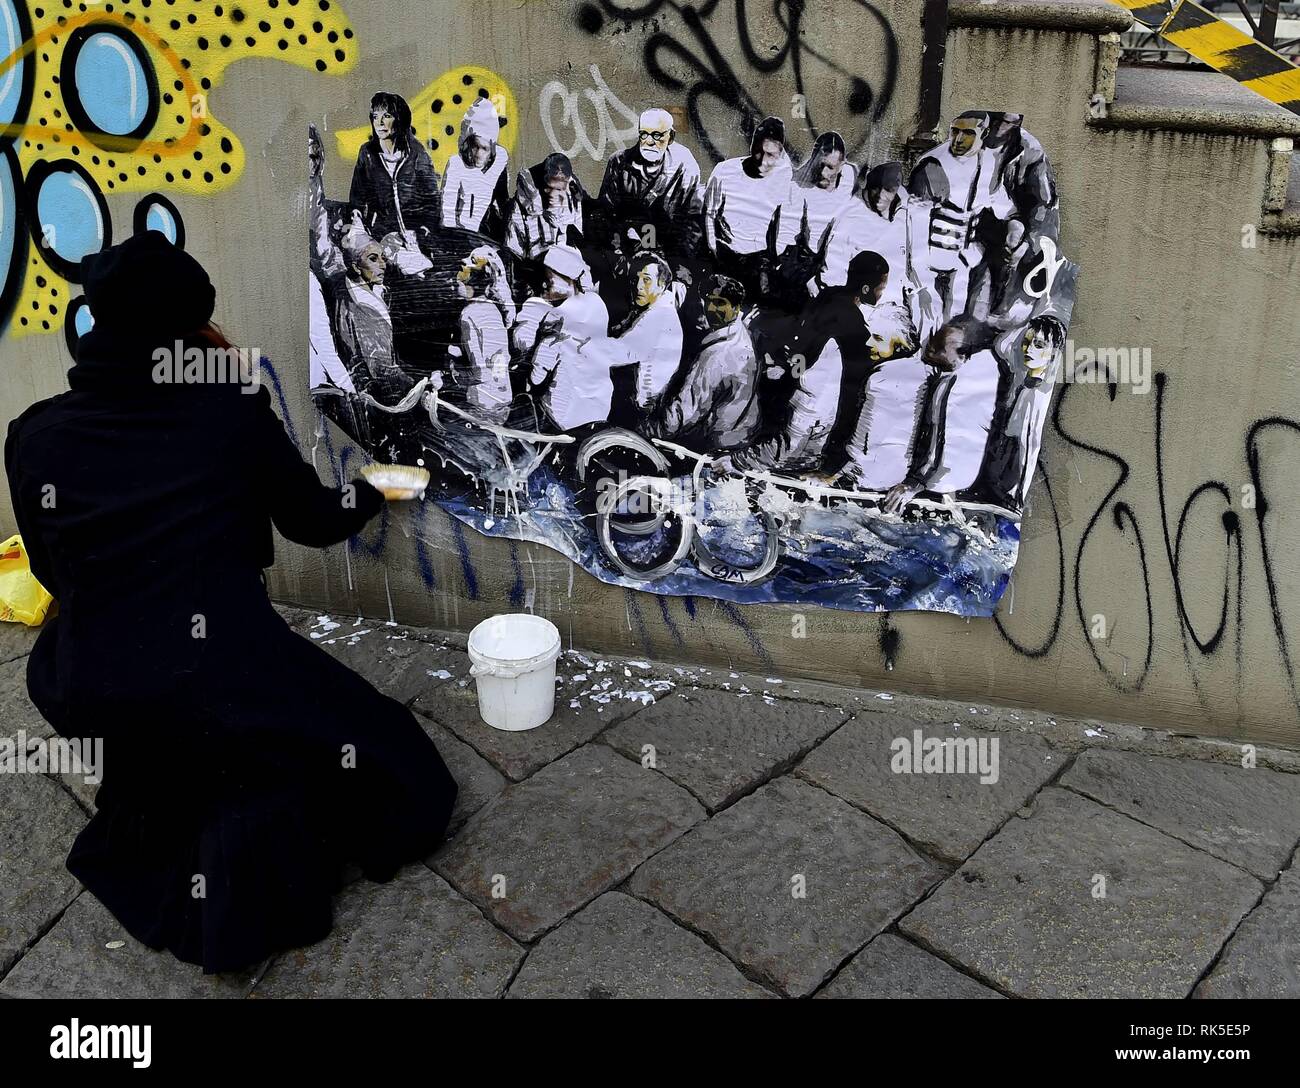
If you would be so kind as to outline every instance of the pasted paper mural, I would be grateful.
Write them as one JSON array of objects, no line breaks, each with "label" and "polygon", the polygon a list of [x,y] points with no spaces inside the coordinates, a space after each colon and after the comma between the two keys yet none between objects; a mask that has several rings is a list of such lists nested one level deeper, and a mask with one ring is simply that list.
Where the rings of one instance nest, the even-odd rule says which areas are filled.
[{"label": "pasted paper mural", "polygon": [[979,617],[992,614],[1016,563],[1020,523],[1065,345],[1077,269],[1058,252],[1058,201],[1048,157],[1017,114],[971,110],[952,120],[945,140],[911,164],[854,162],[838,132],[822,132],[806,156],[794,150],[776,116],[749,125],[749,152],[704,170],[669,110],[641,111],[635,141],[589,178],[558,151],[535,163],[515,162],[514,101],[487,85],[489,73],[465,69],[462,92],[420,106],[439,110],[437,137],[417,132],[407,100],[388,89],[373,94],[370,130],[338,141],[355,160],[350,178],[326,177],[322,136],[311,130],[311,385],[317,407],[378,461],[429,468],[428,500],[484,534],[545,543],[607,582],[665,593],[713,596],[739,602],[795,601],[856,610],[932,609]]}]

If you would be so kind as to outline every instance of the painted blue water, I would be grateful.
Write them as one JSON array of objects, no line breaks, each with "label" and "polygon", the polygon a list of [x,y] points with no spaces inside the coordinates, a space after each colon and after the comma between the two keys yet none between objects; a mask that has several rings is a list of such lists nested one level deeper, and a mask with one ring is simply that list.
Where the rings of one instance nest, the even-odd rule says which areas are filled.
[{"label": "painted blue water", "polygon": [[[469,498],[439,500],[456,519],[490,536],[539,542],[562,553],[604,582],[666,595],[712,597],[739,603],[797,603],[860,611],[935,610],[973,617],[991,617],[1008,583],[1019,548],[1018,525],[999,517],[993,537],[960,530],[942,521],[910,521],[886,518],[849,504],[827,507],[811,503],[800,506],[798,525],[781,533],[781,558],[769,579],[749,586],[720,581],[703,574],[689,556],[669,575],[647,582],[627,577],[609,563],[601,551],[592,522],[578,508],[568,487],[544,465],[532,475],[519,517],[490,517]],[[742,522],[737,538],[727,542],[724,529],[714,528],[708,542],[714,553],[723,547],[737,556],[753,556],[753,544]]]}]

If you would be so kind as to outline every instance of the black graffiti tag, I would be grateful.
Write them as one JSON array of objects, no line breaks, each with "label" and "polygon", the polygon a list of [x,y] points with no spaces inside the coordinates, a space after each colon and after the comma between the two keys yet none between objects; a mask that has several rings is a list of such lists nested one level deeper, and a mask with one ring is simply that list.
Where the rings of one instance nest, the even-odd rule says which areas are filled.
[{"label": "black graffiti tag", "polygon": [[[683,95],[691,126],[706,153],[717,163],[725,157],[713,134],[708,131],[700,106],[709,97],[735,114],[738,128],[747,140],[759,122],[772,111],[754,100],[746,83],[727,60],[709,25],[712,18],[723,6],[723,0],[706,0],[693,6],[674,0],[646,0],[640,4],[621,0],[596,0],[578,5],[577,24],[590,34],[600,33],[609,18],[628,22],[652,19],[665,12],[676,13],[689,34],[680,36],[659,28],[646,41],[643,53],[647,74],[667,92]],[[860,131],[844,135],[851,156],[865,151],[873,124],[881,119],[892,100],[898,75],[899,49],[887,17],[869,0],[847,0],[872,18],[881,31],[883,43],[878,61],[880,69],[874,85],[858,71],[842,66],[814,44],[816,33],[805,0],[770,0],[772,17],[784,36],[771,50],[760,50],[752,37],[749,0],[733,0],[736,31],[743,60],[752,74],[767,75],[789,68],[792,89],[803,105],[803,119],[814,140],[820,133],[808,88],[808,71],[814,61],[836,77],[833,85],[847,90],[847,112],[863,119]]]},{"label": "black graffiti tag", "polygon": [[[1092,512],[1075,549],[1072,580],[1078,622],[1100,672],[1118,691],[1140,691],[1151,667],[1156,632],[1152,588],[1154,574],[1137,517],[1131,505],[1117,498],[1131,476],[1131,464],[1115,452],[1091,444],[1068,432],[1061,422],[1061,410],[1074,387],[1064,387],[1051,419],[1056,431],[1070,447],[1101,458],[1119,475]],[[1233,493],[1226,482],[1211,479],[1195,486],[1180,506],[1171,507],[1166,487],[1165,415],[1170,382],[1166,373],[1155,374],[1153,438],[1157,504],[1163,557],[1173,591],[1173,611],[1189,670],[1195,663],[1192,646],[1202,658],[1217,654],[1231,635],[1236,635],[1234,652],[1239,679],[1241,674],[1247,563],[1241,519],[1233,508]],[[1142,578],[1146,617],[1146,643],[1143,666],[1135,678],[1119,675],[1099,654],[1083,605],[1083,558],[1105,519],[1134,542]],[[1294,703],[1300,711],[1300,691],[1275,563],[1275,542],[1270,539],[1269,506],[1262,463],[1261,437],[1268,432],[1300,437],[1300,421],[1275,416],[1257,420],[1248,429],[1243,450],[1254,494],[1254,512],[1258,531],[1259,569],[1263,576],[1276,646]],[[1041,643],[1027,646],[1011,633],[1001,615],[994,617],[999,634],[1018,653],[1035,659],[1049,654],[1058,640],[1064,609],[1066,571],[1064,539],[1058,511],[1045,470],[1042,477],[1054,523],[1060,582],[1050,631]],[[1219,574],[1187,570],[1183,544],[1198,518],[1215,512],[1204,504],[1218,501],[1217,519],[1225,550],[1225,566]],[[1188,607],[1185,588],[1192,577],[1202,586],[1221,578],[1221,592],[1212,630],[1198,629]],[[1193,668],[1191,678],[1200,697],[1200,684]]]}]

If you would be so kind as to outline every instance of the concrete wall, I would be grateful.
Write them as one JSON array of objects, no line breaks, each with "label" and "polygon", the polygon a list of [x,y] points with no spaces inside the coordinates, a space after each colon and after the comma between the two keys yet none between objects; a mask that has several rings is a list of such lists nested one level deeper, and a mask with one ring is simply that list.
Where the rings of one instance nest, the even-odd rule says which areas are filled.
[{"label": "concrete wall", "polygon": [[[1261,137],[1116,128],[1090,115],[1103,27],[1079,5],[1037,3],[1022,27],[954,25],[949,41],[944,118],[971,106],[1022,110],[1058,167],[1066,253],[1084,267],[1072,336],[1077,346],[1149,348],[1164,383],[1145,395],[1097,386],[1068,387],[1049,435],[1013,588],[994,622],[926,614],[864,615],[789,606],[739,607],[702,598],[668,598],[606,586],[542,547],[477,538],[432,507],[394,509],[349,548],[315,553],[281,543],[272,586],[282,599],[463,631],[501,607],[530,607],[553,618],[575,645],[999,702],[1300,746],[1300,703],[1290,665],[1300,641],[1294,488],[1300,433],[1296,375],[1300,328],[1295,306],[1300,240],[1262,235],[1244,248],[1242,227],[1259,224],[1270,142]],[[595,152],[573,156],[586,183],[593,186],[625,120],[616,105],[686,107],[691,90],[710,80],[724,92],[700,96],[702,130],[685,135],[706,165],[705,137],[728,155],[740,146],[730,78],[764,110],[791,115],[792,61],[768,3],[695,3],[704,14],[692,27],[671,4],[581,4],[572,0],[340,0],[327,17],[346,16],[354,33],[341,67],[319,43],[239,60],[210,91],[209,108],[242,145],[243,167],[217,190],[152,184],[108,195],[117,240],[126,235],[136,199],[155,189],[170,196],[185,218],[189,249],[208,265],[218,289],[218,318],[236,342],[262,349],[275,363],[290,424],[327,476],[346,454],[342,433],[321,428],[306,396],[306,124],[313,120],[334,132],[364,125],[369,94],[382,86],[413,98],[446,71],[472,64],[504,78],[518,106],[514,161],[532,164],[552,149],[545,120],[562,150],[586,138]],[[799,41],[807,107],[820,127],[866,135],[867,160],[880,161],[910,132],[916,107],[921,33],[919,1],[809,0]],[[63,389],[68,357],[61,333],[21,335],[12,321],[0,342],[3,415]],[[342,195],[350,165],[332,152],[326,166],[327,193]],[[281,0],[278,9],[244,3],[250,21],[320,6]],[[651,8],[647,18],[624,22],[602,8]],[[1031,28],[1070,11],[1077,29]],[[567,94],[577,95],[581,131],[563,115]],[[682,90],[655,85],[655,59]],[[748,46],[737,24],[737,10],[751,17]],[[866,79],[870,99],[835,68]],[[898,55],[892,91],[886,78],[891,47]]]}]

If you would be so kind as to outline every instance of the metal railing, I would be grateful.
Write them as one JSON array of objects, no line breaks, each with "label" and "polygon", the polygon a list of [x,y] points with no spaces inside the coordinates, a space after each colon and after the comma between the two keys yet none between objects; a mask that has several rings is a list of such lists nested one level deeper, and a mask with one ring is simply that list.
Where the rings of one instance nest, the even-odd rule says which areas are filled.
[{"label": "metal railing", "polygon": [[[1265,45],[1276,47],[1276,32],[1281,0],[1261,0],[1261,12],[1258,21],[1254,18],[1245,0],[1231,0],[1239,9],[1246,20],[1254,37]],[[1207,5],[1207,10],[1213,9]]]},{"label": "metal railing", "polygon": [[[1300,64],[1300,0],[1214,0],[1198,0],[1200,6],[1249,35],[1261,44],[1268,46],[1295,64]],[[1196,65],[1202,63],[1180,47],[1162,38],[1149,27],[1136,22],[1131,30],[1122,35],[1122,61],[1129,64]]]}]

